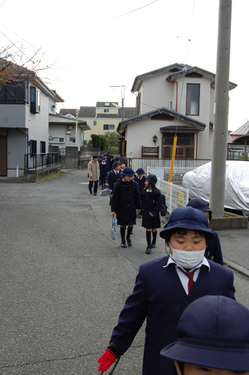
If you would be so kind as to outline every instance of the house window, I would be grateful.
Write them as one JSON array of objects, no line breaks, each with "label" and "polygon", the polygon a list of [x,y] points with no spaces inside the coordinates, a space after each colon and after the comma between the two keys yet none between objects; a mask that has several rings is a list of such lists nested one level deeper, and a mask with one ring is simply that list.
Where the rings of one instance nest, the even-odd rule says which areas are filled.
[{"label": "house window", "polygon": [[40,153],[44,153],[42,154],[46,153],[46,142],[45,141],[41,141],[40,144]]},{"label": "house window", "polygon": [[97,121],[95,119],[93,122],[94,127],[95,126],[97,125]]},{"label": "house window", "polygon": [[35,140],[30,140],[30,152],[31,156],[35,156],[37,153],[37,141]]},{"label": "house window", "polygon": [[[177,137],[177,144],[175,158],[177,160],[189,159],[193,159],[194,157],[194,135],[192,134],[179,134]],[[170,134],[164,134],[163,139],[163,158],[166,159],[171,159],[173,150],[173,143],[174,137]]]},{"label": "house window", "polygon": [[10,83],[8,83],[4,85],[1,85],[0,90],[0,103],[3,104],[22,104],[26,103],[25,84],[18,83],[14,82]]},{"label": "house window", "polygon": [[115,131],[115,125],[113,124],[103,124],[103,130],[111,131]]},{"label": "house window", "polygon": [[104,113],[109,113],[109,108],[104,108]]},{"label": "house window", "polygon": [[70,137],[69,141],[75,143],[75,137]]},{"label": "house window", "polygon": [[40,92],[36,87],[32,86],[30,88],[30,112],[35,113],[39,113],[40,111]]},{"label": "house window", "polygon": [[200,84],[187,84],[187,91],[186,110],[186,115],[193,116],[199,116],[199,112],[200,94]]}]

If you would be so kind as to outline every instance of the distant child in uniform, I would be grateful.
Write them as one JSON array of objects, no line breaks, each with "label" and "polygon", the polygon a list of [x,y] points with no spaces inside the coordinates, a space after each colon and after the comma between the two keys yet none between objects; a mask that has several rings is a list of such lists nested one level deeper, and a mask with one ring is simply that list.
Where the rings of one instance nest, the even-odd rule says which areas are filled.
[{"label": "distant child in uniform", "polygon": [[[136,208],[140,213],[141,205],[141,200],[137,184],[133,180],[134,172],[131,168],[127,167],[121,172],[121,179],[114,185],[114,189],[113,196],[111,202],[111,216],[117,215],[117,222],[120,227],[121,243],[121,247],[126,248],[126,240],[129,247],[133,246],[130,237],[133,227],[136,223]],[[126,238],[125,236],[126,230],[126,226],[128,226]]]},{"label": "distant child in uniform", "polygon": [[[145,185],[145,175],[144,177],[145,171],[142,169],[144,168],[138,168],[136,171],[136,175],[134,180],[139,186],[139,192],[142,198],[142,196],[144,191]],[[142,214],[140,213],[138,216],[138,218],[142,218]]]},{"label": "distant child in uniform", "polygon": [[[222,265],[223,265],[223,258],[220,241],[217,232],[213,231],[214,235],[214,237],[208,244],[205,251],[205,256],[206,258],[211,260]],[[192,199],[188,202],[187,207],[190,206],[203,212],[203,213],[207,216],[209,223],[212,217],[212,212],[207,202],[200,198],[194,198],[196,199]]]},{"label": "distant child in uniform", "polygon": [[105,185],[109,184],[107,182],[108,170],[109,168],[105,157],[103,157],[101,163],[99,164],[100,170],[100,184],[102,188],[103,190],[105,186]]},{"label": "distant child in uniform", "polygon": [[[162,206],[162,197],[160,192],[155,186],[157,181],[157,177],[153,174],[151,174],[145,177],[145,187],[144,191],[142,195],[142,217],[143,215],[142,225],[146,230],[146,237],[147,243],[146,254],[151,254],[152,250],[156,246],[157,230],[161,226],[160,219],[160,213]],[[153,238],[151,243],[151,233]]]}]

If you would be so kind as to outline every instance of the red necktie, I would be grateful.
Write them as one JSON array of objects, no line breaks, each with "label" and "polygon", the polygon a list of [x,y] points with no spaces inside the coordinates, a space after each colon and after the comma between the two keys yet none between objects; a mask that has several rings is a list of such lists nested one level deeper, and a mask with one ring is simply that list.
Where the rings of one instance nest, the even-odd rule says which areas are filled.
[{"label": "red necktie", "polygon": [[182,272],[189,278],[188,285],[188,292],[190,292],[195,283],[194,279],[193,281],[194,273],[197,270],[190,271],[192,272],[187,272],[181,269],[181,268],[177,268]]}]

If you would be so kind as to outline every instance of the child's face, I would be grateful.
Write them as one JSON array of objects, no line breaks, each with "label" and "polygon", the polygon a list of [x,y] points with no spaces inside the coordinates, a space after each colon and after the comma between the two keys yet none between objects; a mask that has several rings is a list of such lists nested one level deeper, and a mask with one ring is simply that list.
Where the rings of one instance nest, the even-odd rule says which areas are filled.
[{"label": "child's face", "polygon": [[[207,373],[211,375],[231,375],[238,374],[238,372],[229,371],[225,370],[220,370],[203,366],[199,366],[190,364],[184,364],[184,375],[206,375]],[[177,363],[175,363],[178,375],[182,375],[182,374],[179,367]],[[239,372],[239,374],[248,375],[249,375],[249,372]]]},{"label": "child's face", "polygon": [[149,185],[150,184],[148,180],[146,178],[145,183],[145,184],[146,189]]},{"label": "child's face", "polygon": [[144,174],[138,174],[138,177],[141,179],[143,175]]},{"label": "child's face", "polygon": [[124,176],[124,178],[123,178],[125,182],[128,182],[132,180],[134,178],[129,176]]},{"label": "child's face", "polygon": [[195,251],[200,251],[206,248],[206,241],[205,237],[198,233],[191,230],[187,230],[186,234],[175,233],[171,235],[169,243],[170,243],[171,247],[178,250]]}]

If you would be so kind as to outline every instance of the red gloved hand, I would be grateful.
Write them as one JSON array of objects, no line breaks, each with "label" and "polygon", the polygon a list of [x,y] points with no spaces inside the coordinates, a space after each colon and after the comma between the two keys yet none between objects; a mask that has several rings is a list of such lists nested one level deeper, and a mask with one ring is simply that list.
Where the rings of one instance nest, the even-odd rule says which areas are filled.
[{"label": "red gloved hand", "polygon": [[101,373],[108,370],[111,365],[116,361],[117,357],[113,352],[108,349],[106,349],[100,357],[97,362],[100,363],[98,370],[99,371],[101,371]]}]

